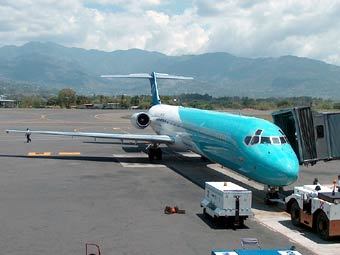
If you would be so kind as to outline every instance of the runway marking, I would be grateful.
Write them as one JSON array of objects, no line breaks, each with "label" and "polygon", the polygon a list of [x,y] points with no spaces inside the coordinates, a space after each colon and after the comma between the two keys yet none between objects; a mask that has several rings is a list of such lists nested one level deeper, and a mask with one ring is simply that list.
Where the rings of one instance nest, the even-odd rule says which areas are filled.
[{"label": "runway marking", "polygon": [[78,156],[82,154],[79,152],[59,152],[58,155],[61,156]]},{"label": "runway marking", "polygon": [[[153,163],[143,163],[129,162],[125,162],[119,161],[122,167],[131,168],[148,168],[163,167],[167,167],[163,164]],[[129,159],[133,158],[140,159],[148,159],[148,155],[147,155],[144,153],[130,153],[126,154],[113,154],[113,158],[114,157],[119,160],[120,158],[124,159]]]},{"label": "runway marking", "polygon": [[[338,254],[340,247],[339,243],[326,242],[326,243],[317,237],[317,234],[312,232],[312,230],[301,228],[297,228],[292,225],[289,214],[285,212],[264,211],[252,208],[255,215],[254,219],[261,224],[270,229],[274,231],[282,234],[287,237],[293,242],[295,242],[301,245],[317,254]],[[310,236],[311,238],[306,237]]]},{"label": "runway marking", "polygon": [[167,166],[161,164],[141,163],[128,163],[120,162],[121,166],[128,168],[152,168],[165,167]]},{"label": "runway marking", "polygon": [[30,152],[29,151],[28,156],[51,156],[51,152]]}]

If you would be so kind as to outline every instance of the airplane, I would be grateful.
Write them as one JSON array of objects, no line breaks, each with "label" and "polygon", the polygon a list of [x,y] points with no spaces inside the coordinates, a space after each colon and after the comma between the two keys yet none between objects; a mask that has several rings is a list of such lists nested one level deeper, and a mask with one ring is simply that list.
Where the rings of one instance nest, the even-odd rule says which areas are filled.
[{"label": "airplane", "polygon": [[[281,187],[286,186],[296,181],[299,173],[299,165],[297,157],[282,130],[274,124],[266,120],[258,118],[238,115],[229,113],[198,109],[162,104],[159,96],[157,84],[157,79],[167,79],[188,80],[194,78],[153,72],[149,74],[145,73],[140,74],[118,75],[102,75],[103,78],[127,78],[148,79],[151,85],[152,105],[148,111],[132,114],[131,121],[134,126],[140,129],[144,129],[149,126],[154,130],[156,134],[129,134],[107,133],[73,132],[43,131],[29,131],[33,134],[72,136],[102,138],[135,141],[143,141],[149,143],[147,150],[149,160],[161,160],[163,154],[159,144],[164,144],[175,150],[188,150],[198,154],[211,161],[233,170],[246,177],[271,187]],[[7,133],[24,133],[27,131],[15,130],[6,130]]]}]

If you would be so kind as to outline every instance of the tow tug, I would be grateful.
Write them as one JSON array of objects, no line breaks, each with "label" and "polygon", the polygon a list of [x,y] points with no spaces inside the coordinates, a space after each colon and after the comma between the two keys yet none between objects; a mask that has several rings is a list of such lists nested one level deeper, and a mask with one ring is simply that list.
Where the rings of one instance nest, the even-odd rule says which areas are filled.
[{"label": "tow tug", "polygon": [[340,193],[336,189],[335,181],[332,186],[324,186],[319,184],[298,186],[294,188],[294,193],[291,195],[285,198],[286,206],[286,210],[291,216],[291,221],[294,226],[299,226],[304,225],[309,227],[316,231],[322,239],[329,240],[331,237],[340,236]]}]

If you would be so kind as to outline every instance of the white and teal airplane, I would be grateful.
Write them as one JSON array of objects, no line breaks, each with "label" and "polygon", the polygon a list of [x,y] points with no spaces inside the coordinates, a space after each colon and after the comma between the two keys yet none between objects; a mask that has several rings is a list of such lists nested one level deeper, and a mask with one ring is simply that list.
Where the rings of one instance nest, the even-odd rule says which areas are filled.
[{"label": "white and teal airplane", "polygon": [[[101,138],[138,141],[145,141],[149,143],[148,150],[149,160],[162,159],[160,144],[165,144],[175,149],[190,150],[210,160],[233,170],[251,179],[269,186],[280,187],[288,185],[297,180],[299,171],[299,166],[297,157],[285,136],[279,127],[268,121],[262,119],[237,115],[226,113],[161,104],[157,86],[157,79],[180,79],[185,80],[193,78],[157,73],[147,74],[111,75],[103,75],[104,78],[140,78],[149,79],[151,85],[152,105],[148,111],[136,113],[131,117],[131,121],[134,126],[141,129],[150,126],[157,134],[126,134],[75,132],[41,131],[29,131],[33,134],[38,134],[72,136]],[[7,130],[7,132],[25,133],[27,131],[15,130]]]}]

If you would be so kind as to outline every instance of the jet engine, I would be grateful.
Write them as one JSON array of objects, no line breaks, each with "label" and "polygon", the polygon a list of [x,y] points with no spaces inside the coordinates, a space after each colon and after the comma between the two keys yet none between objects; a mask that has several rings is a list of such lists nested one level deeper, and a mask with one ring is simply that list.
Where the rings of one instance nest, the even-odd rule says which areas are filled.
[{"label": "jet engine", "polygon": [[143,112],[138,112],[140,113],[136,113],[131,116],[131,122],[136,128],[143,129],[147,127],[150,123],[150,118],[148,114]]}]

